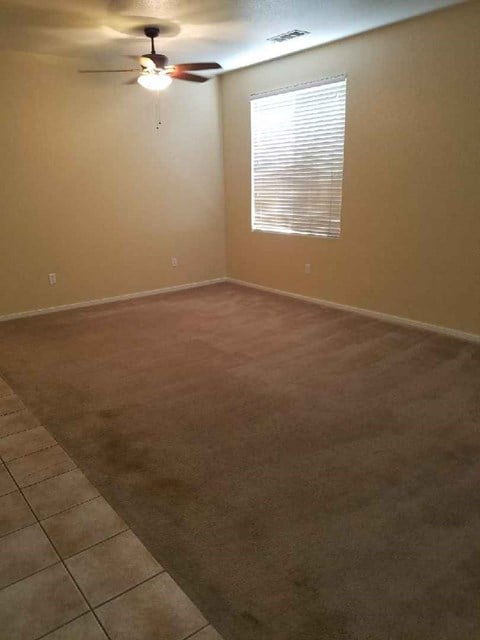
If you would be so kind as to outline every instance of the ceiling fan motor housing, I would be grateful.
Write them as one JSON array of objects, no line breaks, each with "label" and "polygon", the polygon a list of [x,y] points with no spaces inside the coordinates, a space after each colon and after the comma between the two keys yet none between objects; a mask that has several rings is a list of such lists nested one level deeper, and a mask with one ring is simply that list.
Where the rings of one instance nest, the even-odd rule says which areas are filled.
[{"label": "ceiling fan motor housing", "polygon": [[[204,83],[209,78],[194,74],[188,72],[194,70],[220,69],[221,65],[215,62],[206,62],[184,63],[172,66],[168,66],[168,59],[165,55],[157,53],[155,49],[155,38],[159,37],[160,29],[158,26],[150,25],[144,28],[144,33],[151,41],[151,51],[142,55],[139,59],[140,64],[142,68],[141,73],[137,81],[143,86],[148,89],[155,90],[160,90],[167,87],[173,79]],[[129,72],[136,71],[133,69],[108,69],[104,70],[79,70],[83,73]],[[125,84],[135,84],[136,80]]]},{"label": "ceiling fan motor housing", "polygon": [[[168,59],[165,55],[161,54],[153,53],[143,54],[141,57],[141,63],[143,59],[148,59],[152,61],[157,69],[163,69],[168,63]],[[144,66],[146,65],[141,65]]]},{"label": "ceiling fan motor housing", "polygon": [[164,69],[168,62],[167,57],[161,54],[157,54],[155,50],[154,39],[159,36],[160,29],[155,26],[148,26],[144,28],[144,32],[147,37],[151,39],[151,52],[142,56],[140,60],[142,65],[145,68],[152,66],[146,61],[149,60],[154,64],[155,69]]},{"label": "ceiling fan motor housing", "polygon": [[158,37],[160,32],[160,31],[159,27],[153,26],[148,26],[144,28],[144,32],[147,37],[152,39]]}]

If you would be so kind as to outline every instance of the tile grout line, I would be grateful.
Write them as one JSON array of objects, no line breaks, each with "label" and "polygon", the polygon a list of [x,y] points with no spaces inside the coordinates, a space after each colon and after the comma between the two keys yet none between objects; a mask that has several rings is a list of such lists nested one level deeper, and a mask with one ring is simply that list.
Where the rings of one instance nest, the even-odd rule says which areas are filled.
[{"label": "tile grout line", "polygon": [[[78,584],[66,563],[66,561],[90,549],[116,537],[127,531],[133,531],[127,526],[123,530],[82,550],[64,559],[55,545],[42,525],[42,522],[49,519],[39,520],[23,491],[17,484],[18,489],[27,503],[37,521],[9,533],[15,533],[15,532],[38,524],[47,538],[58,557],[57,561],[31,574],[0,588],[1,591],[21,581],[57,564],[62,564],[65,568],[80,593],[84,599],[90,611],[94,616],[109,640],[111,639],[96,613],[96,610],[118,598],[164,573],[167,573],[164,568],[138,583],[102,602],[95,606],[91,605],[85,594]],[[67,625],[88,612],[84,612],[60,626],[35,639],[40,640],[50,633]],[[196,630],[191,634],[181,639],[187,640],[210,624],[207,620],[207,624]],[[80,504],[85,504],[103,496],[99,495]],[[59,513],[64,513],[71,509],[67,509]],[[5,536],[0,536],[0,539],[4,537],[10,534],[5,534]],[[15,480],[8,471],[14,482]],[[75,505],[73,508],[81,505]]]},{"label": "tile grout line", "polygon": [[[43,424],[38,423],[32,426],[28,426],[27,428],[0,436],[0,440],[6,438],[16,436],[22,433],[33,430],[42,428],[52,437],[53,437]],[[25,409],[21,411],[27,411],[30,416],[35,417],[30,411]],[[4,416],[0,416],[0,420]],[[6,414],[9,415],[16,415],[14,414]],[[23,457],[22,455],[18,457]]]},{"label": "tile grout line", "polygon": [[129,592],[151,580],[166,572],[167,571],[163,568],[159,571],[146,578],[137,584],[126,589],[120,593],[105,600],[101,602],[97,605],[95,605],[94,610],[98,609]]},{"label": "tile grout line", "polygon": [[[64,558],[58,555],[58,560],[42,568],[31,573],[0,588],[1,591],[20,581],[38,573],[49,567],[62,561],[63,560],[69,560],[80,554],[93,548],[127,531],[131,530],[126,524],[126,528],[102,540],[82,549],[75,553]],[[37,521],[0,536],[0,540],[28,528],[38,525],[44,521],[39,521],[37,517]],[[42,531],[45,531],[42,525],[41,527]],[[54,548],[56,553],[58,553],[55,547]],[[149,577],[145,580],[151,579]]]},{"label": "tile grout line", "polygon": [[96,614],[92,606],[78,583],[75,579],[69,568],[56,547],[53,542],[48,535],[47,531],[42,526],[41,521],[39,523],[45,535],[56,552],[59,556],[64,567],[74,584],[83,598],[87,606],[95,618],[108,639],[111,640],[110,635],[108,634],[101,621]]},{"label": "tile grout line", "polygon": [[[18,413],[21,411],[25,410],[27,407],[24,406],[22,409],[17,409],[13,411],[5,412],[7,413],[2,413],[0,414],[0,418]],[[19,397],[14,393],[13,392],[12,396],[4,396],[4,398],[7,397]]]},{"label": "tile grout line", "polygon": [[[112,640],[99,619],[91,605],[66,564],[58,550],[48,535],[41,522],[37,517],[35,513],[31,510],[40,527],[52,546],[52,547],[59,557],[61,563],[70,577],[83,599],[88,608],[95,618],[108,639],[108,640]],[[22,490],[8,469],[8,472],[30,509],[30,504]],[[67,624],[73,620],[69,620],[64,624]]]},{"label": "tile grout line", "polygon": [[111,535],[104,539],[80,550],[64,558],[65,560],[69,560],[80,554],[93,548],[103,543],[112,539],[121,534],[131,530],[126,524],[126,527],[120,531],[116,533]]},{"label": "tile grout line", "polygon": [[198,629],[193,632],[194,633],[189,634],[180,640],[187,640],[191,639],[195,635],[207,628],[210,624],[207,620],[207,622],[205,625]]},{"label": "tile grout line", "polygon": [[41,640],[46,637],[50,634],[55,632],[67,626],[71,623],[86,615],[88,615],[92,612],[86,611],[57,627],[48,631],[44,634],[36,638],[35,640]]},{"label": "tile grout line", "polygon": [[[28,427],[28,428],[17,431],[0,436],[0,440],[4,438],[26,432],[39,427],[43,427],[46,428],[44,425],[40,424],[37,425]],[[4,416],[0,416],[0,420],[2,417],[6,417]],[[6,414],[9,415],[14,415],[12,414]],[[29,412],[32,416],[31,412]]]},{"label": "tile grout line", "polygon": [[[22,526],[10,531],[0,535],[0,540],[2,540],[9,535],[17,532],[27,528],[37,523],[38,522],[30,522],[29,524],[23,525]],[[32,510],[30,508],[30,510],[35,517],[36,519],[36,517]],[[16,488],[14,492],[18,490]],[[27,501],[27,505],[30,507]],[[5,495],[9,495],[11,494],[7,494]]]},{"label": "tile grout line", "polygon": [[[45,517],[41,518],[37,517],[39,521],[43,522],[59,515],[63,514],[76,508],[83,505],[93,501],[103,496],[99,494],[97,495],[75,504],[67,508],[51,514]],[[24,488],[28,488],[35,485],[31,485]],[[64,474],[59,474],[58,478],[59,477]],[[32,506],[32,510],[34,510],[33,508]]]},{"label": "tile grout line", "polygon": [[[0,456],[0,462],[7,470],[7,466],[11,463],[27,457],[58,446],[63,452],[71,461],[74,467],[65,471],[60,472],[48,477],[23,486],[24,489],[28,488],[52,478],[57,477],[75,470],[79,468],[74,461],[65,450],[63,446],[57,442],[54,445],[35,451],[29,453],[14,459],[6,461]],[[17,433],[24,433],[33,429],[31,428]],[[53,436],[47,428],[43,426],[51,436],[53,439]],[[8,434],[7,436],[3,436],[0,440],[4,437],[8,437],[8,435],[16,435],[14,434]],[[12,474],[9,468],[8,470],[11,476]],[[16,484],[20,487],[20,486],[14,478]],[[38,428],[37,426],[32,428]]]},{"label": "tile grout line", "polygon": [[[41,483],[45,481],[46,480],[58,477],[66,473],[79,469],[80,468],[75,465],[73,468],[66,471],[61,472],[43,479],[42,480],[38,480],[30,484],[25,485],[23,488],[26,489]],[[62,446],[60,445],[56,445],[58,446],[62,449],[67,456],[68,456],[67,451],[66,453]],[[32,454],[28,454],[28,455],[32,455],[38,452],[33,452]],[[7,467],[7,463],[4,463],[4,466]],[[75,464],[73,460],[71,461]],[[52,448],[54,447],[49,447]],[[28,456],[23,456],[26,457]]]},{"label": "tile grout line", "polygon": [[[7,491],[7,492],[2,494],[0,497],[0,499],[16,491],[17,490],[16,487],[11,490]],[[1,534],[0,537],[2,537]],[[3,533],[2,535],[4,535]]]},{"label": "tile grout line", "polygon": [[[10,583],[0,588],[0,592],[20,582],[25,579],[29,578],[57,564],[61,564],[61,559],[59,555],[55,561],[31,573],[13,581]],[[40,523],[34,523],[29,526],[35,526]],[[11,533],[16,533],[15,531]]]},{"label": "tile grout line", "polygon": [[[55,444],[46,446],[35,450],[17,457],[9,459],[8,461],[3,458],[2,459],[3,463],[5,464],[17,461],[30,455],[41,452],[41,451],[45,451],[59,445],[56,442]],[[29,431],[31,430],[26,430],[27,431],[21,432],[18,433],[25,433]],[[37,428],[39,427],[34,427],[32,430]],[[10,434],[13,435],[17,435],[15,434]],[[47,433],[51,434],[47,431]],[[10,436],[6,436],[4,437],[8,437]],[[45,427],[41,427],[44,428],[45,430]]]},{"label": "tile grout line", "polygon": [[[67,565],[66,561],[90,549],[127,531],[131,531],[135,534],[125,522],[126,528],[109,537],[94,544],[72,555],[67,558],[63,558],[41,523],[44,521],[101,497],[116,514],[116,511],[93,484],[94,488],[98,493],[98,495],[81,503],[40,520],[34,510],[26,496],[23,490],[52,478],[45,478],[22,488],[16,480],[10,470],[7,466],[7,462],[0,456],[0,460],[3,464],[5,469],[25,501],[33,515],[36,521],[6,534],[0,536],[0,540],[7,535],[38,524],[60,560],[51,564],[0,589],[0,591],[29,577],[58,564],[62,564],[67,573],[89,609],[59,626],[34,639],[40,640],[53,632],[66,626],[75,620],[90,612],[94,617],[98,624],[105,634],[107,639],[112,640],[96,612],[96,610],[164,573],[168,573],[160,564],[161,570],[155,573],[144,580],[116,595],[100,603],[94,607],[89,601]],[[78,469],[82,473],[83,473],[60,444],[56,440],[45,426],[40,425],[15,433],[24,433],[43,426],[43,427],[52,438],[55,444],[49,446],[8,461],[9,463],[39,452],[47,450],[57,446],[65,453],[75,466],[74,468],[50,477],[57,477]],[[183,638],[181,640],[188,640],[198,633],[209,626],[210,622],[205,618],[206,624],[197,629]],[[25,405],[22,409],[3,415],[12,415],[28,409]],[[148,551],[139,538],[140,543]],[[18,397],[13,391],[12,396]]]},{"label": "tile grout line", "polygon": [[[21,409],[15,409],[15,411],[7,411],[7,413],[0,413],[0,418],[5,418],[8,416],[13,416],[17,413],[20,413],[20,411],[25,411],[26,407],[25,406]],[[15,393],[10,396],[5,396],[2,398],[0,398],[0,400],[4,400],[6,398],[18,398],[18,397]]]},{"label": "tile grout line", "polygon": [[[111,639],[98,616],[96,613],[95,608],[98,608],[110,602],[116,598],[121,596],[130,591],[154,578],[166,571],[162,566],[162,569],[139,583],[112,597],[100,603],[94,608],[90,603],[80,586],[78,584],[70,570],[65,561],[66,559],[62,558],[61,554],[49,536],[42,524],[42,521],[39,520],[36,514],[30,504],[22,489],[18,484],[8,468],[7,467],[7,471],[23,497],[29,507],[37,522],[36,522],[41,528],[44,534],[47,538],[52,546],[59,559],[59,563],[54,563],[50,566],[61,563],[64,567],[76,587],[83,598],[86,604],[90,611],[94,616],[103,631],[109,640]],[[110,539],[126,531],[131,530],[128,526],[125,530],[114,535],[115,536],[110,536]],[[65,626],[73,621],[71,619],[61,626]],[[103,497],[99,492],[99,495],[92,499],[86,502],[88,502],[99,497]],[[103,540],[91,547],[99,545],[100,543],[105,541]],[[32,523],[26,526],[30,526],[36,523]],[[143,547],[145,545],[140,541]],[[84,612],[80,615],[82,615],[88,612]],[[49,568],[50,567],[46,567],[42,570]],[[27,576],[21,579],[25,579]],[[5,588],[11,585],[7,585]],[[49,633],[53,630],[51,630],[47,633]],[[58,475],[63,475],[62,473]],[[78,504],[74,506],[79,506]],[[77,553],[73,555],[78,555]],[[39,573],[38,571],[34,573]],[[45,637],[44,635],[40,637]],[[39,638],[34,639],[39,640]],[[70,558],[74,556],[70,556]],[[28,527],[21,527],[26,528]]]}]

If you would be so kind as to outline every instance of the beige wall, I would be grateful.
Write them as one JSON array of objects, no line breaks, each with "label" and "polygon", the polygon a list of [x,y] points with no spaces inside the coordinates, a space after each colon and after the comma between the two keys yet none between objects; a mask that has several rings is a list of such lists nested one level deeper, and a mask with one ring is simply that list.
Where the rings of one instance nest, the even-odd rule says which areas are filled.
[{"label": "beige wall", "polygon": [[[233,277],[307,295],[480,334],[480,84],[477,77],[480,66],[480,3],[471,3],[279,60],[227,74],[221,78],[222,115],[215,82],[200,86],[177,82],[162,97],[163,125],[158,133],[154,129],[155,112],[152,95],[139,88],[123,86],[121,76],[78,76],[74,61],[4,52],[0,58],[2,97],[0,104],[0,315],[219,277],[225,274],[221,123],[223,117],[228,273]],[[347,123],[342,235],[339,240],[251,233],[250,228],[250,161],[249,98],[250,93],[342,73],[348,74]],[[58,285],[49,287],[47,273],[57,272]],[[171,255],[177,255],[181,263],[176,270],[170,266]],[[303,274],[306,262],[312,264],[312,274]]]},{"label": "beige wall", "polygon": [[[228,274],[232,277],[293,292],[480,334],[480,4],[475,2],[226,75],[222,79],[227,230]],[[252,233],[250,229],[250,152],[249,97],[251,93],[344,73],[348,75],[344,185],[341,239],[329,239]],[[312,263],[312,275],[304,275],[304,263]]]},{"label": "beige wall", "polygon": [[[155,133],[155,109],[152,95],[138,86],[123,86],[124,75],[80,76],[74,61],[2,52],[0,59],[1,100],[0,105],[0,315],[219,277],[225,274],[222,154],[217,81],[200,86],[177,82],[163,96],[162,113],[165,124]],[[47,273],[57,272],[58,285],[49,287]],[[179,256],[178,269],[171,268],[171,255]]]}]

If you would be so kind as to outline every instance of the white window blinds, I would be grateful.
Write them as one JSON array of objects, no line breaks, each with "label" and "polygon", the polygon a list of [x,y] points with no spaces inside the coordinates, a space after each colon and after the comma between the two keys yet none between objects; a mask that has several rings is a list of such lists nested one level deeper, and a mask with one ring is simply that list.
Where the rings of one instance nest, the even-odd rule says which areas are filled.
[{"label": "white window blinds", "polygon": [[346,93],[346,77],[338,78],[284,89],[279,91],[251,96],[252,166],[252,229],[270,232],[338,237],[340,233],[340,221],[342,193]]}]

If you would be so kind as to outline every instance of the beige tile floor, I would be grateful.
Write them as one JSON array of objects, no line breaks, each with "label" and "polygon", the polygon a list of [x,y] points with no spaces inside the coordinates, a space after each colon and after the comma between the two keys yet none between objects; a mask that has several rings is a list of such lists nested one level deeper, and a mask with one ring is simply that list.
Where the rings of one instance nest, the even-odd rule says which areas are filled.
[{"label": "beige tile floor", "polygon": [[0,640],[222,640],[201,613],[88,480],[45,428],[38,421],[0,377]]}]

